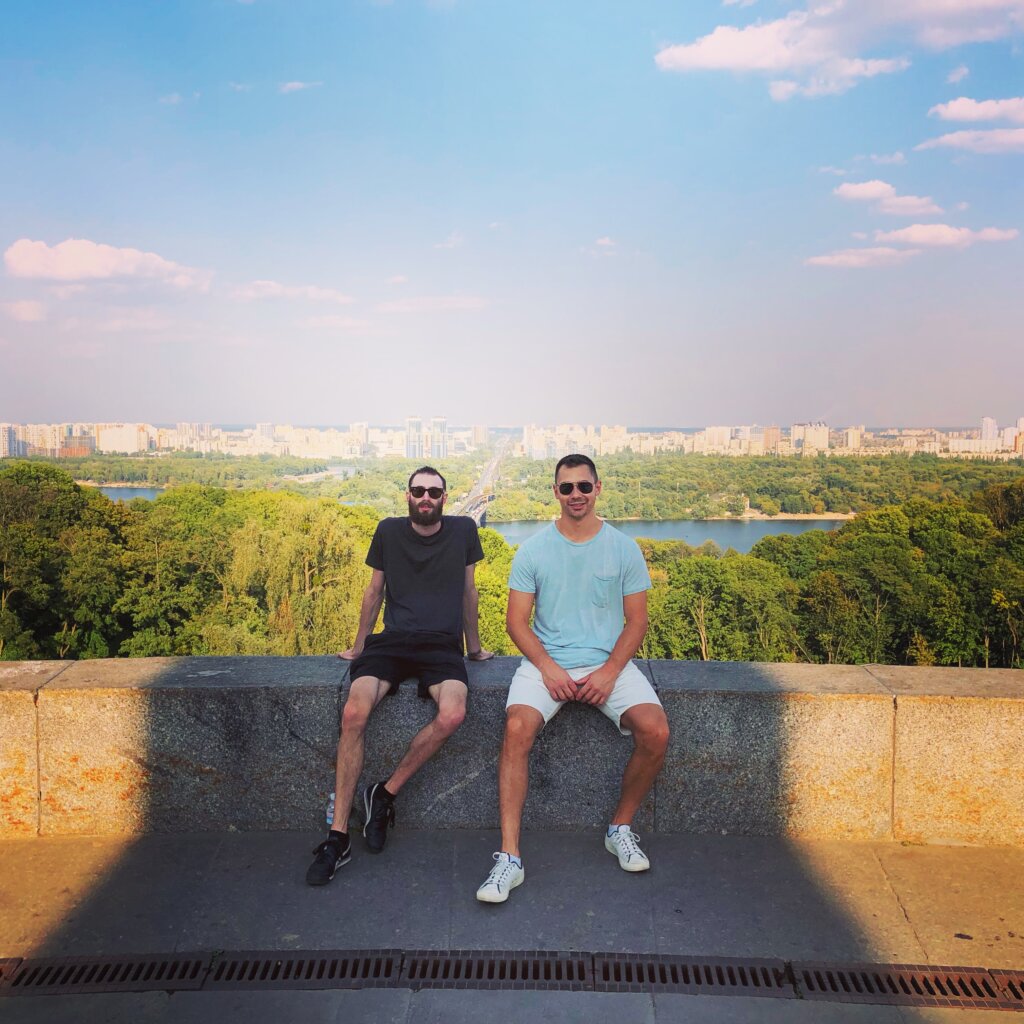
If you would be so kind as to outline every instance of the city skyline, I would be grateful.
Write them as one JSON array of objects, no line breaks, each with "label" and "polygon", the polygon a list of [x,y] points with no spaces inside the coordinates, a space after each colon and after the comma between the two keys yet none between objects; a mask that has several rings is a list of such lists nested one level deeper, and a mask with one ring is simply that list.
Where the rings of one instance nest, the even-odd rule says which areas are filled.
[{"label": "city skyline", "polygon": [[[179,422],[172,426],[123,422],[27,424],[0,423],[0,459],[21,457],[84,458],[97,454],[152,456],[181,451],[230,456],[294,456],[319,459],[397,457],[441,465],[447,458],[489,448],[494,428],[482,425],[452,427],[445,416],[411,416],[400,426],[377,426],[364,421],[337,427],[310,427],[265,422],[228,428],[209,423]],[[692,429],[629,428],[621,424],[527,424],[503,429],[498,451],[538,461],[577,452],[597,458],[627,452],[642,455],[665,453],[784,456],[826,454],[845,456],[900,455],[924,453],[948,457],[991,458],[1005,461],[1024,459],[1024,415],[1003,426],[987,415],[976,428],[943,430],[926,427],[900,428],[869,428],[862,424],[838,428],[821,421],[776,425],[713,425]]]},{"label": "city skyline", "polygon": [[17,3],[0,42],[0,88],[18,100],[0,110],[0,378],[7,421],[99,421],[111,408],[124,421],[402,422],[410,408],[445,409],[450,422],[784,423],[973,424],[986,414],[1005,424],[1017,419],[1024,376],[1024,237],[1024,0],[801,3],[766,0],[632,5],[465,0],[187,0],[179,5],[113,5],[88,0],[59,9]]}]

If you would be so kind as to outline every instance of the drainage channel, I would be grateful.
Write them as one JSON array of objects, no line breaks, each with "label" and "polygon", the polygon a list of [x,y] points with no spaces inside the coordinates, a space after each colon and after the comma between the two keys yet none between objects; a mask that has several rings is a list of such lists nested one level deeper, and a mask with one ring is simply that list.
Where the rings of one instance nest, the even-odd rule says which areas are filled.
[{"label": "drainage channel", "polygon": [[628,992],[656,992],[811,1000],[815,1001],[1024,1011],[1024,972],[924,965],[793,962],[770,959],[697,957],[602,952],[365,949],[359,950],[277,950],[130,956],[0,959],[0,996],[18,996],[157,991],[345,989],[374,988]]}]

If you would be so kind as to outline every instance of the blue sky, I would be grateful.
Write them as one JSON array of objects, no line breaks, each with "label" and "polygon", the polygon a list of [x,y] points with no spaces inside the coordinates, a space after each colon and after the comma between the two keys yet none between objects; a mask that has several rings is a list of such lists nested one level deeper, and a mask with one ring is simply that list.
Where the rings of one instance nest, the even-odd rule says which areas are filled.
[{"label": "blue sky", "polygon": [[783,423],[821,417],[834,424],[970,424],[989,414],[1008,424],[1024,414],[1024,0],[823,0],[818,7],[764,0],[724,3],[486,2],[482,0],[93,2],[9,4],[0,45],[0,421],[132,419],[339,423],[444,414],[453,422]]}]

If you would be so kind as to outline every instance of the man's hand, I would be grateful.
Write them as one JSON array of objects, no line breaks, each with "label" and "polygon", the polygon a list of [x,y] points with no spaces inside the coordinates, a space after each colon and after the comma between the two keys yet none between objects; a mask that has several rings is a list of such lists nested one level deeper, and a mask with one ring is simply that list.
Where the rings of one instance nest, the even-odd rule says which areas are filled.
[{"label": "man's hand", "polygon": [[344,660],[351,661],[358,657],[362,653],[363,645],[353,645],[353,647],[338,653],[337,657]]},{"label": "man's hand", "polygon": [[575,699],[582,702],[597,706],[604,705],[611,693],[619,673],[606,664],[576,682],[578,687]]},{"label": "man's hand", "polygon": [[541,669],[542,681],[554,700],[561,701],[569,701],[577,699],[577,685],[567,671],[556,664],[552,664],[551,669]]},{"label": "man's hand", "polygon": [[485,661],[494,657],[494,652],[485,650],[481,648],[480,650],[466,653],[466,658],[471,661]]}]

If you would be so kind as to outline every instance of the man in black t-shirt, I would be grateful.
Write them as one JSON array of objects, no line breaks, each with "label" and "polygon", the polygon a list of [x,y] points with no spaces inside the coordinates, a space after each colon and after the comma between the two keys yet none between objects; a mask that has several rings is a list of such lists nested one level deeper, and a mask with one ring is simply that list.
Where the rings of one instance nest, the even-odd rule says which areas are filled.
[{"label": "man in black t-shirt", "polygon": [[[400,682],[414,675],[418,680],[418,696],[435,700],[438,715],[416,735],[390,779],[368,786],[363,795],[364,834],[369,852],[379,853],[384,847],[388,825],[395,825],[394,800],[402,786],[454,733],[465,717],[468,679],[462,651],[469,660],[487,660],[493,653],[481,649],[478,628],[478,596],[475,584],[475,565],[484,557],[475,522],[470,517],[442,517],[447,494],[444,477],[431,467],[421,467],[410,476],[407,493],[409,517],[383,519],[378,525],[365,560],[374,572],[362,600],[358,630],[353,646],[338,656],[352,661],[349,692],[342,714],[336,769],[334,824],[327,839],[314,852],[315,858],[306,875],[310,885],[325,885],[351,856],[347,819],[363,764],[365,731],[371,713],[384,696],[395,693]],[[384,603],[384,631],[372,633]]]}]

